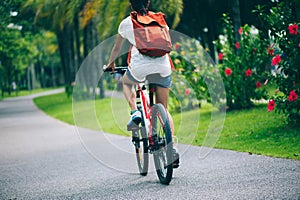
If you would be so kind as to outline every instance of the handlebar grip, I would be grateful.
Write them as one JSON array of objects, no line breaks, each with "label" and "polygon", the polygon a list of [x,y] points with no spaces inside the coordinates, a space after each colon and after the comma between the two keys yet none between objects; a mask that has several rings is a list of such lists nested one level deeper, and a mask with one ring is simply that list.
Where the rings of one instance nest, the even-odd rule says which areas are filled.
[{"label": "handlebar grip", "polygon": [[112,71],[112,68],[109,68],[105,65],[103,65],[103,71],[105,72]]},{"label": "handlebar grip", "polygon": [[111,72],[111,74],[118,73],[124,74],[128,68],[128,66],[123,66],[115,67],[113,72],[112,68],[109,68],[105,65],[103,65],[103,71],[106,72]]}]

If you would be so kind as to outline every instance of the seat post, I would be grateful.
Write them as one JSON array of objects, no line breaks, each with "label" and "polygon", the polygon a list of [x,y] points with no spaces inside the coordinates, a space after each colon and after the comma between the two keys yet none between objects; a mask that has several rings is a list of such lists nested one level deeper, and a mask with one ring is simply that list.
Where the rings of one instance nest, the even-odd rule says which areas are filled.
[{"label": "seat post", "polygon": [[155,84],[150,83],[149,86],[149,94],[150,106],[153,106],[154,104],[154,95],[156,88]]}]

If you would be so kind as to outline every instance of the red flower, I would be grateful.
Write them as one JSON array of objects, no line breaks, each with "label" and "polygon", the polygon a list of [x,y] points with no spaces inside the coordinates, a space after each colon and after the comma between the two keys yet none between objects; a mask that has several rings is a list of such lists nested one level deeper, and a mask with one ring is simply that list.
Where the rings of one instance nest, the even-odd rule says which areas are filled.
[{"label": "red flower", "polygon": [[243,28],[241,26],[238,31],[238,32],[241,36],[243,32]]},{"label": "red flower", "polygon": [[240,47],[240,43],[238,42],[237,41],[235,46],[238,50]]},{"label": "red flower", "polygon": [[276,105],[274,100],[270,100],[268,104],[268,112],[269,112],[273,111]]},{"label": "red flower", "polygon": [[257,81],[256,84],[256,86],[258,89],[261,88],[261,82]]},{"label": "red flower", "polygon": [[274,49],[272,48],[268,48],[267,51],[269,55],[274,56]]},{"label": "red flower", "polygon": [[245,71],[246,76],[251,76],[252,75],[252,71],[253,70],[249,69]]},{"label": "red flower", "polygon": [[225,71],[226,76],[230,76],[232,73],[232,69],[230,68],[226,68]]},{"label": "red flower", "polygon": [[223,60],[224,53],[223,55],[223,53],[219,53],[218,58],[220,61]]},{"label": "red flower", "polygon": [[298,99],[298,96],[294,90],[293,89],[290,93],[288,98],[290,102],[292,102]]},{"label": "red flower", "polygon": [[190,89],[188,88],[186,88],[185,93],[185,94],[187,97],[190,93]]},{"label": "red flower", "polygon": [[276,55],[272,60],[272,66],[278,65],[281,61],[281,57],[278,55]]},{"label": "red flower", "polygon": [[292,35],[297,35],[298,33],[298,25],[296,24],[291,24],[293,25],[289,25],[288,30],[289,28],[289,33]]},{"label": "red flower", "polygon": [[177,42],[174,46],[177,51],[180,47],[180,46]]}]

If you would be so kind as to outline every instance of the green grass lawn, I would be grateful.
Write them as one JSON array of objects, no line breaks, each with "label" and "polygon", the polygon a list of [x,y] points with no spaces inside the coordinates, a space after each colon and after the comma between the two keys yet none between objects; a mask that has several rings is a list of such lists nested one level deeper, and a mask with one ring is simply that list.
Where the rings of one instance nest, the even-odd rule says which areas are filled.
[{"label": "green grass lawn", "polygon": [[[286,158],[296,159],[300,160],[300,128],[292,127],[286,127],[284,123],[283,116],[272,112],[267,112],[267,105],[258,105],[257,107],[249,110],[227,112],[223,129],[214,146],[216,148],[229,149],[243,152]],[[129,118],[129,109],[124,99],[107,99],[92,101],[85,101],[77,102],[72,105],[72,99],[68,99],[65,94],[58,94],[34,99],[37,106],[51,116],[70,124],[75,124],[79,126],[121,135],[131,136],[126,130],[126,124]],[[175,127],[175,133],[179,140],[179,143],[186,143],[201,146],[207,134],[208,127],[211,122],[211,106],[207,104],[202,106],[201,110],[195,110],[173,115]],[[73,109],[75,114],[73,117]]]}]

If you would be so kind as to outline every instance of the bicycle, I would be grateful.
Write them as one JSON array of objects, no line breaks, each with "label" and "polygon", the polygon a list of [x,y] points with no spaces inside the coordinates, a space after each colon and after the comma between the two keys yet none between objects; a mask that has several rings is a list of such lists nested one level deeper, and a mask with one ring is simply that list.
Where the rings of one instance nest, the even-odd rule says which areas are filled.
[{"label": "bicycle", "polygon": [[[135,148],[136,158],[139,170],[140,175],[146,176],[148,172],[149,160],[149,153],[153,155],[156,172],[159,179],[160,183],[168,185],[172,179],[173,173],[173,164],[174,160],[173,153],[173,145],[172,134],[168,117],[166,110],[162,104],[155,104],[154,102],[155,84],[148,84],[149,86],[148,91],[145,83],[139,83],[136,87],[137,108],[142,114],[142,118],[141,123],[127,128],[127,130],[132,132],[132,141]],[[124,74],[129,67],[116,67],[113,73],[110,68],[108,69],[104,69],[105,72],[109,71],[111,74],[115,73],[119,73]]]}]

